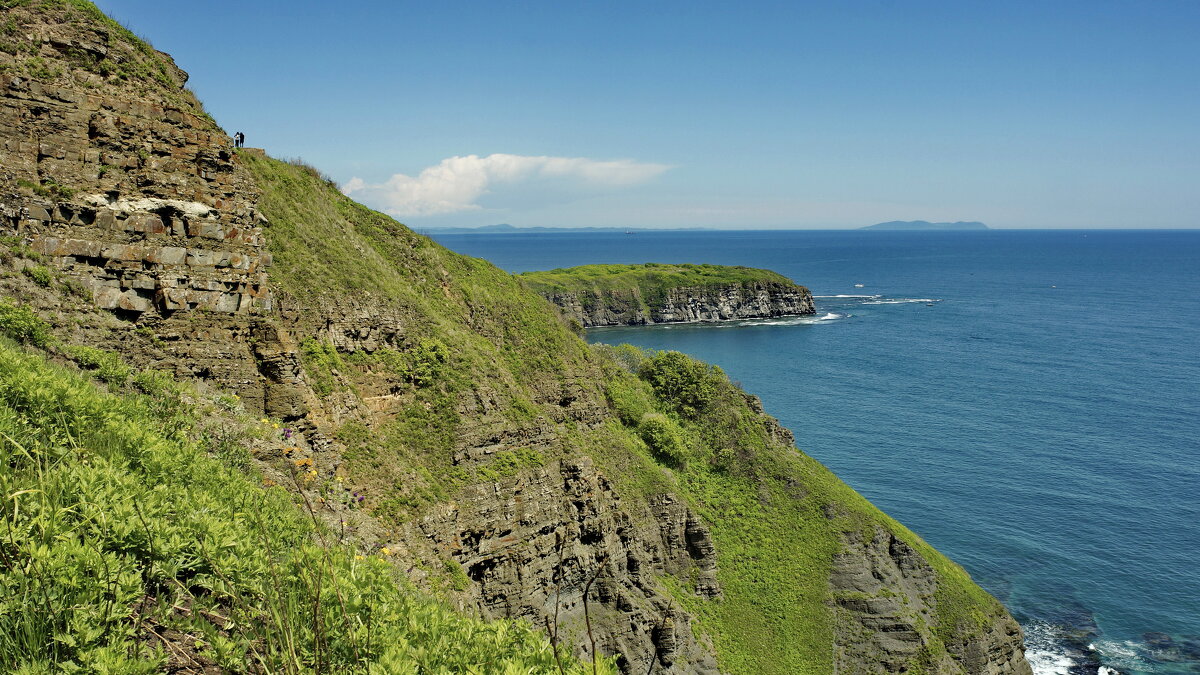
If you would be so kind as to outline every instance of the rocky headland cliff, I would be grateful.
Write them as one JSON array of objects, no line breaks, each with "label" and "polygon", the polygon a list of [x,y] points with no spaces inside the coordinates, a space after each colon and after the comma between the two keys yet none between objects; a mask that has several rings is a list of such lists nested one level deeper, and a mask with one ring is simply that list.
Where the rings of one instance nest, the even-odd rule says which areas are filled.
[{"label": "rocky headland cliff", "polygon": [[540,272],[529,272],[519,275],[528,285],[560,308],[566,316],[584,327],[676,323],[693,323],[808,315],[816,312],[809,290],[774,272],[752,268],[699,264],[664,264],[648,263],[635,265],[590,265]]},{"label": "rocky headland cliff", "polygon": [[[71,547],[55,557],[18,538],[1,545],[0,588],[28,590],[30,612],[0,612],[5,633],[27,641],[0,649],[5,668],[148,669],[168,672],[455,671],[519,661],[526,672],[558,672],[558,660],[602,655],[622,673],[1029,673],[1017,623],[959,567],[878,510],[793,445],[792,436],[717,369],[679,354],[588,346],[528,285],[484,261],[461,256],[348,199],[314,168],[239,150],[186,89],[184,71],[83,0],[0,1],[0,349],[0,425],[5,441],[2,520],[33,540],[48,530],[27,524],[39,509],[9,507],[13,500],[85,495],[56,513],[79,522],[43,545]],[[87,372],[109,393],[52,387],[38,358]],[[280,509],[297,511],[287,526],[246,525]],[[58,576],[31,574],[54,561],[77,561]],[[52,470],[70,471],[54,492],[41,485]],[[130,452],[119,471],[95,452]],[[812,311],[806,293],[794,291],[788,308]],[[70,461],[28,462],[44,448]],[[200,491],[220,478],[225,502]],[[79,425],[100,425],[96,436],[79,436]],[[436,612],[413,598],[437,597]]]}]

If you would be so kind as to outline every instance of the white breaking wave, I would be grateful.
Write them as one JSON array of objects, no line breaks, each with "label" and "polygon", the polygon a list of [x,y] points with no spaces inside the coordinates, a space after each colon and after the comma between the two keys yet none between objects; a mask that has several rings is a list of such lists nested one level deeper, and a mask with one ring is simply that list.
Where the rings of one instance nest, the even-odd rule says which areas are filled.
[{"label": "white breaking wave", "polygon": [[780,319],[766,320],[754,320],[742,322],[736,325],[743,326],[782,326],[805,325],[812,325],[830,322],[850,317],[852,315],[830,312],[820,316],[811,316],[789,317]]},{"label": "white breaking wave", "polygon": [[848,294],[841,294],[837,295],[817,295],[811,296],[815,299],[871,299],[882,298],[883,296],[878,294],[874,295]]},{"label": "white breaking wave", "polygon": [[894,299],[875,299],[861,303],[867,305],[880,305],[897,304],[920,303],[933,303],[940,302],[940,299],[925,299],[898,298]]},{"label": "white breaking wave", "polygon": [[1076,663],[1064,652],[1052,626],[1039,622],[1024,626],[1026,649],[1026,658],[1032,669],[1034,675],[1069,675],[1070,668]]},{"label": "white breaking wave", "polygon": [[1155,668],[1145,662],[1139,652],[1141,645],[1135,642],[1128,641],[1098,640],[1094,645],[1106,665],[1101,667],[1099,671],[1100,675],[1118,675],[1124,668],[1144,672],[1154,672]]},{"label": "white breaking wave", "polygon": [[1044,651],[1036,649],[1029,649],[1026,653],[1026,658],[1034,675],[1069,675],[1070,669],[1074,664],[1073,660],[1064,654],[1050,651]]}]

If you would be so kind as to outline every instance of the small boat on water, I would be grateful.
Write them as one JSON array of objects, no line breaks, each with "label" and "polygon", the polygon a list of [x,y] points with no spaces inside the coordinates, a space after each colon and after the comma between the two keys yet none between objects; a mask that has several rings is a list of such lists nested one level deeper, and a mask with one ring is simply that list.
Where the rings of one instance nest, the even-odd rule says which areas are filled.
[{"label": "small boat on water", "polygon": [[853,285],[856,288],[863,288],[864,286],[864,284],[858,283]]}]

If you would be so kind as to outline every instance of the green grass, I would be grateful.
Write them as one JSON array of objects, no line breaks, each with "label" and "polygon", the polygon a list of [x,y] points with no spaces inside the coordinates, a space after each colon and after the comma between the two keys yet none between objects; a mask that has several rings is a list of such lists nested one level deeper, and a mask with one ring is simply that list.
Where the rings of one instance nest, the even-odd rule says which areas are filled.
[{"label": "green grass", "polygon": [[725,286],[733,284],[773,283],[794,285],[787,277],[769,270],[737,266],[726,266],[707,264],[669,264],[647,263],[627,265],[598,264],[523,273],[518,276],[539,293],[624,290],[640,288],[645,292],[651,288],[702,287]]},{"label": "green grass", "polygon": [[44,348],[50,346],[54,339],[52,334],[50,325],[39,316],[29,307],[17,304],[9,299],[0,299],[0,334],[12,340],[22,343]]},{"label": "green grass", "polygon": [[43,265],[34,265],[25,267],[21,270],[24,275],[40,286],[45,287],[49,287],[53,280],[53,275],[50,269]]},{"label": "green grass", "polygon": [[[252,478],[204,452],[192,436],[191,406],[163,404],[184,394],[170,380],[154,374],[137,379],[148,393],[106,394],[81,375],[51,365],[7,341],[0,343],[0,506],[0,664],[6,671],[27,673],[76,672],[143,673],[161,670],[171,660],[188,659],[232,672],[558,672],[547,640],[524,625],[465,618],[407,588],[382,556],[361,556],[306,517],[283,489],[262,489]],[[571,672],[586,672],[580,664],[569,663]],[[169,634],[169,646],[157,638]]]}]

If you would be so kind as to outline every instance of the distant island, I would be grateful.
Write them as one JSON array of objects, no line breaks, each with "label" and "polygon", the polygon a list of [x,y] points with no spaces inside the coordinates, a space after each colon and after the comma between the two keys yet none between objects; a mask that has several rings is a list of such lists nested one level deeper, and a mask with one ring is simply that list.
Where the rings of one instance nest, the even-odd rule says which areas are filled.
[{"label": "distant island", "polygon": [[917,231],[926,231],[933,230],[944,231],[951,230],[955,231],[964,230],[988,230],[988,226],[981,222],[975,221],[941,222],[931,222],[919,220],[917,221],[889,221],[859,228],[863,230]]}]

